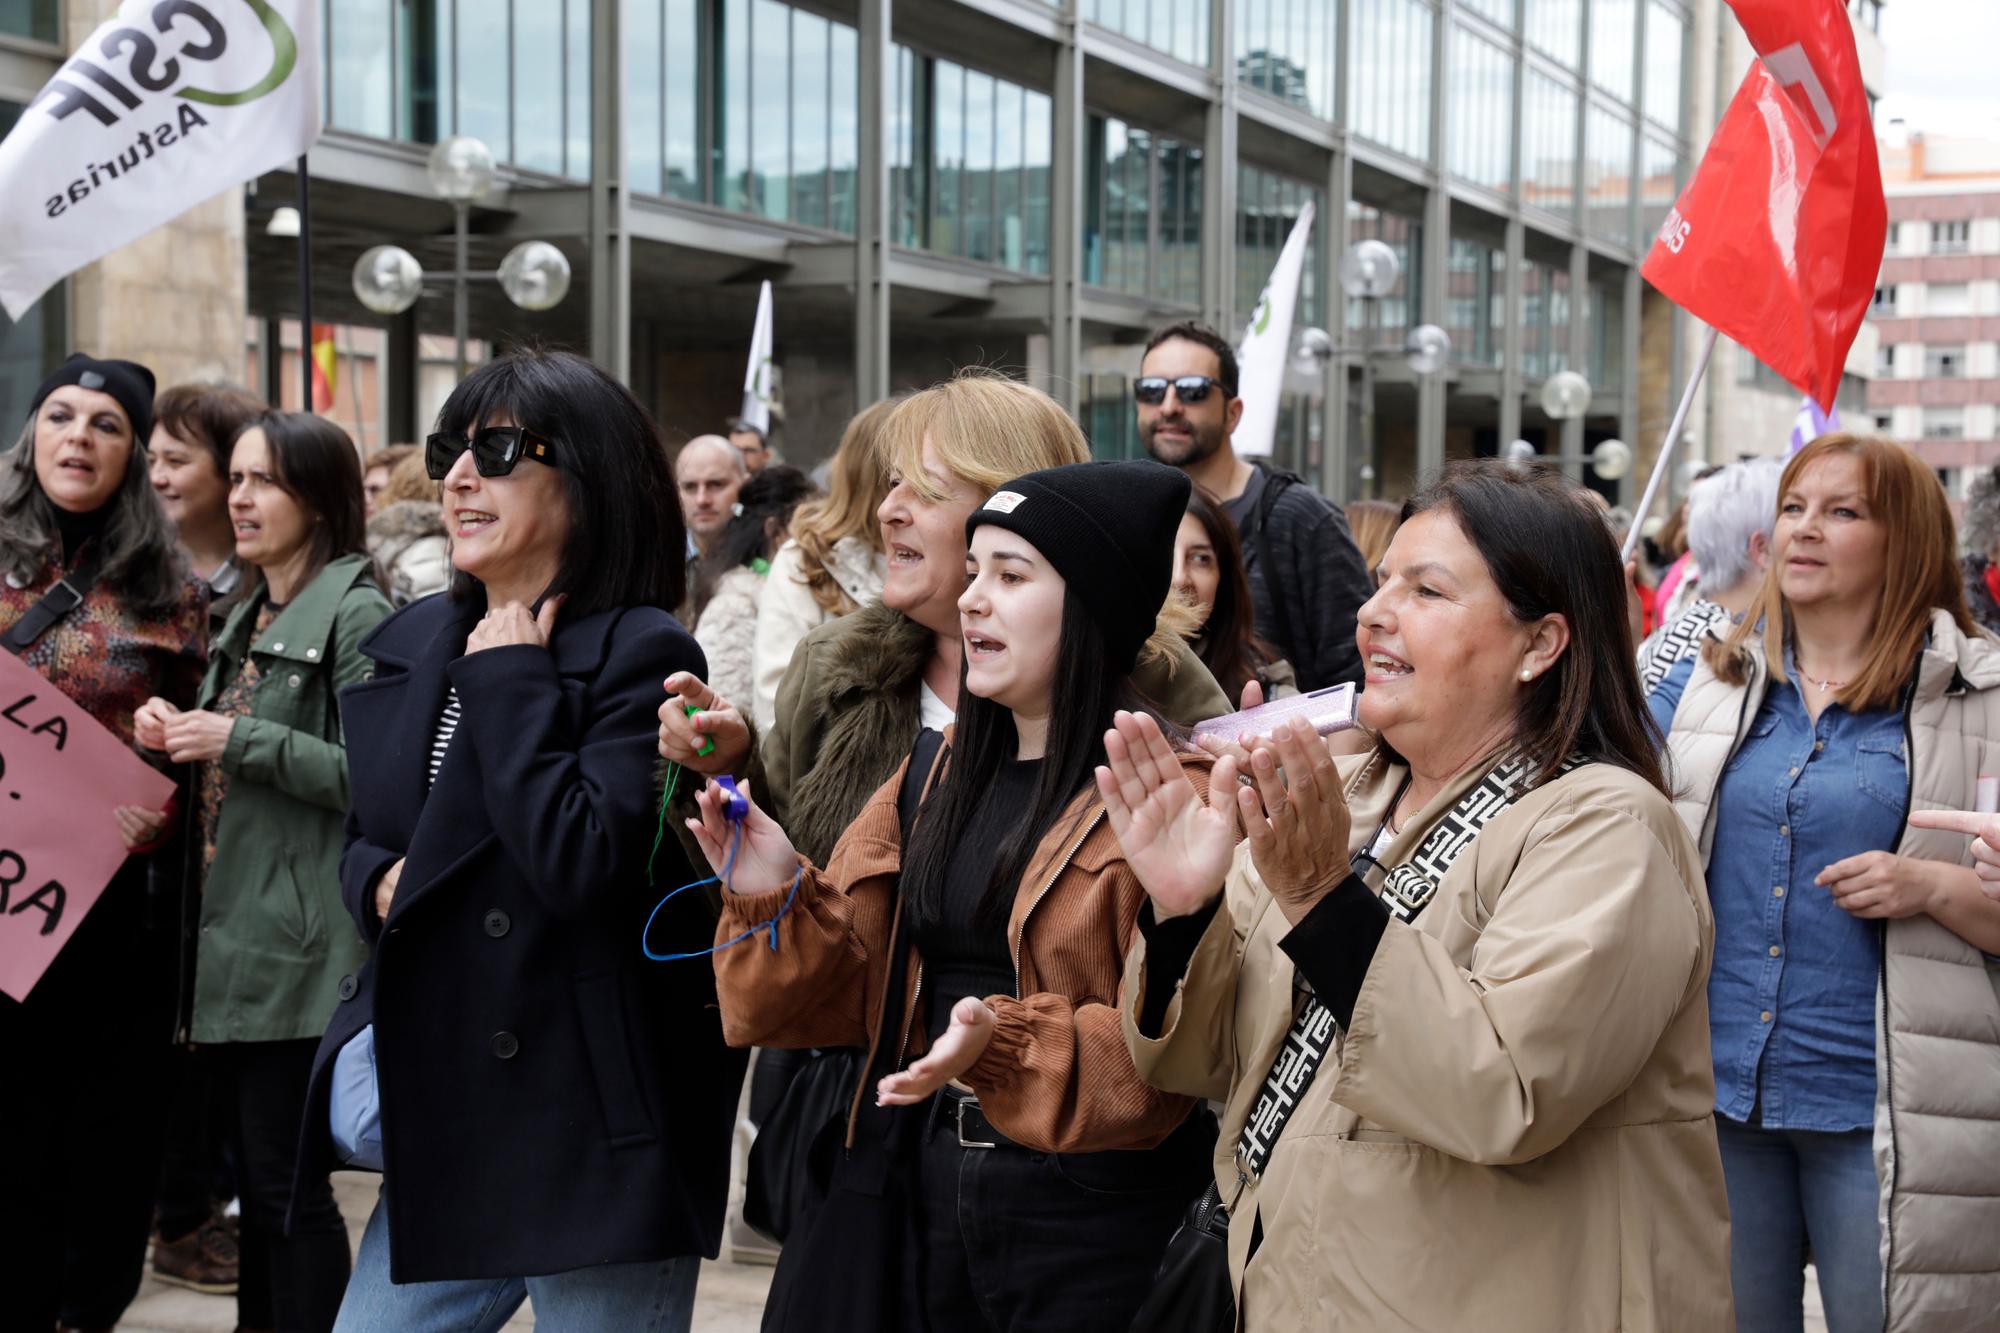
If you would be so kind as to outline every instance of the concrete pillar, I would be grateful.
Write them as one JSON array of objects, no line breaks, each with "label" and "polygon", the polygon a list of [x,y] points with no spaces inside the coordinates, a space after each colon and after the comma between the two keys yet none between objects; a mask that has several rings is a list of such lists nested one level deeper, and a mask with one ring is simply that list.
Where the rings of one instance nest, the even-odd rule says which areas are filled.
[{"label": "concrete pillar", "polygon": [[623,383],[631,383],[631,299],[632,259],[622,126],[625,103],[625,67],[622,44],[622,5],[609,3],[591,4],[591,173],[589,189],[590,265],[590,350],[592,359]]},{"label": "concrete pillar", "polygon": [[856,192],[854,351],[855,402],[857,410],[888,396],[890,389],[891,282],[889,269],[892,217],[889,171],[891,100],[895,96],[892,0],[860,0],[859,49],[860,137]]}]

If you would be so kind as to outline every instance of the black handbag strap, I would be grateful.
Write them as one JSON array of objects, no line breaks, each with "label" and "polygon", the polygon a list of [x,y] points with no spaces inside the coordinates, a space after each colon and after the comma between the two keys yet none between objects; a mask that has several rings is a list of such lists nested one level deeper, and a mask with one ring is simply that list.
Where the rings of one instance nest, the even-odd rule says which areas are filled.
[{"label": "black handbag strap", "polygon": [[0,637],[0,645],[17,656],[23,655],[51,628],[80,605],[98,581],[103,567],[98,543],[94,542],[87,547],[83,558],[72,572],[61,578]]}]

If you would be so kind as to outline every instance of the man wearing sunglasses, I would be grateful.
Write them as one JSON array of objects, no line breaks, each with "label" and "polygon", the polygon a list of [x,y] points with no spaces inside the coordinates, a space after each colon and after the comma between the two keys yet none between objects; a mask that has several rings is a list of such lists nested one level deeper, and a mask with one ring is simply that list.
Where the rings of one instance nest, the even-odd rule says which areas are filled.
[{"label": "man wearing sunglasses", "polygon": [[1355,636],[1357,610],[1375,588],[1352,537],[1343,511],[1291,473],[1273,469],[1262,459],[1247,461],[1236,456],[1229,439],[1242,413],[1235,351],[1225,339],[1203,324],[1188,322],[1161,329],[1149,339],[1134,387],[1139,435],[1154,459],[1180,468],[1223,503],[1241,535],[1257,633],[1294,666],[1301,690],[1309,691],[1346,681],[1360,682],[1362,673]]}]

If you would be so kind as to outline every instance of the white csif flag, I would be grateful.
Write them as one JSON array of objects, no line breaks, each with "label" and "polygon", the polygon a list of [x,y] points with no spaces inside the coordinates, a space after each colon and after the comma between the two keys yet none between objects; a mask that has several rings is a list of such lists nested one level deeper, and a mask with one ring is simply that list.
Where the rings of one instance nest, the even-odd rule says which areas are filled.
[{"label": "white csif flag", "polygon": [[1238,349],[1239,394],[1245,406],[1231,439],[1237,454],[1268,456],[1273,452],[1275,431],[1289,358],[1293,319],[1315,208],[1309,200],[1303,207],[1254,310]]},{"label": "white csif flag", "polygon": [[321,133],[317,0],[125,0],[114,16],[91,33],[27,108],[0,147],[0,195],[10,202],[0,214],[0,304],[16,319],[58,280],[235,185],[293,161],[308,150]]},{"label": "white csif flag", "polygon": [[739,416],[747,424],[755,427],[768,439],[770,432],[770,409],[772,401],[772,383],[773,315],[771,283],[766,279],[761,285],[744,384],[742,406]]}]

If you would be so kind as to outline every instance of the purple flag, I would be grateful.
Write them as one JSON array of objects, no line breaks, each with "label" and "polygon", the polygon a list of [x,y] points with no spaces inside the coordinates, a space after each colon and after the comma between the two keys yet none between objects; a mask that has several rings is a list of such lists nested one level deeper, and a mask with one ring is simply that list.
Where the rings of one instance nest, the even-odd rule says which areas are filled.
[{"label": "purple flag", "polygon": [[1796,454],[1808,444],[1822,435],[1841,430],[1841,422],[1837,407],[1828,413],[1823,410],[1808,396],[1803,399],[1792,429],[1788,454]]}]

